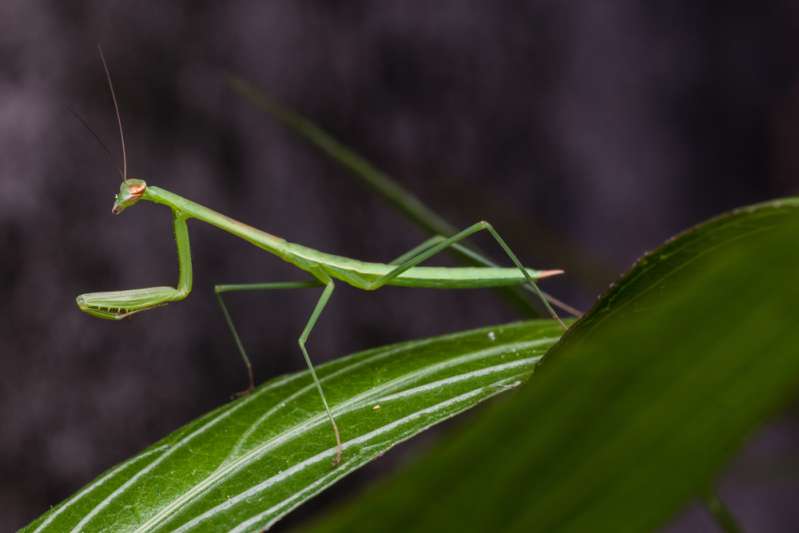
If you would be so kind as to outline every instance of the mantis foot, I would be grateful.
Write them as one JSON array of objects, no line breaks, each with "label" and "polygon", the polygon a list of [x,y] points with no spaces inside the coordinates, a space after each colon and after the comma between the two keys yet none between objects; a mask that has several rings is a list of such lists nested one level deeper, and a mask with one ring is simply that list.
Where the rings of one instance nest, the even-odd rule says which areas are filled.
[{"label": "mantis foot", "polygon": [[232,395],[232,399],[236,399],[247,396],[254,390],[254,386],[250,384],[247,388]]},{"label": "mantis foot", "polygon": [[337,466],[341,463],[342,455],[342,450],[340,446],[341,445],[337,445],[336,450],[336,454],[332,461],[333,466]]}]

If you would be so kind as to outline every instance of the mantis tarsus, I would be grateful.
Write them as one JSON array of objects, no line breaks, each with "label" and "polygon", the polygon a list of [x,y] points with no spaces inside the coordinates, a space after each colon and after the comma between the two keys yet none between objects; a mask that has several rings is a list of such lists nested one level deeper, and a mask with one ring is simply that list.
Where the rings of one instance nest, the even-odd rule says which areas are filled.
[{"label": "mantis tarsus", "polygon": [[[114,103],[123,149],[123,180],[111,211],[117,215],[143,199],[172,209],[174,233],[178,251],[179,279],[176,287],[153,287],[119,291],[80,294],[75,301],[81,310],[96,317],[115,320],[186,298],[192,289],[192,269],[187,221],[191,219],[202,221],[247,241],[310,274],[311,279],[304,281],[218,285],[214,287],[216,296],[239,352],[247,368],[249,382],[245,394],[255,386],[251,364],[223,298],[223,294],[236,291],[253,291],[321,287],[322,293],[298,339],[298,343],[335,435],[336,447],[335,463],[340,463],[342,447],[340,433],[306,347],[306,342],[333,292],[336,279],[361,290],[377,290],[385,285],[434,288],[482,288],[527,284],[540,298],[550,315],[566,329],[563,323],[537,287],[535,280],[559,274],[561,270],[538,271],[524,267],[510,248],[488,222],[480,221],[454,235],[433,237],[389,263],[364,262],[323,252],[285,240],[240,222],[169,191],[147,184],[144,180],[128,177],[121,118],[110,76],[101,52],[101,57]],[[492,267],[423,267],[421,263],[449,247],[459,246],[459,242],[480,231],[488,231],[515,266],[510,268]]]}]

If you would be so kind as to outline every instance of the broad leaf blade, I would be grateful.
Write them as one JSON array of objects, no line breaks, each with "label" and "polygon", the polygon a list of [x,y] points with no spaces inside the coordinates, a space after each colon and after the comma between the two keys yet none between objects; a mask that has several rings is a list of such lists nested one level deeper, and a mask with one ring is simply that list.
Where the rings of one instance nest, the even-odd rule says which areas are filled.
[{"label": "broad leaf blade", "polygon": [[417,433],[527,379],[539,359],[561,334],[560,328],[547,320],[507,325],[374,349],[321,365],[318,370],[345,442],[343,464],[333,467],[334,438],[307,372],[271,380],[248,397],[231,403],[190,424],[101,477],[27,527],[26,531],[160,531],[209,530],[259,531],[335,481]]},{"label": "broad leaf blade", "polygon": [[799,380],[799,329],[797,325],[799,258],[799,198],[741,209],[684,233],[641,260],[549,353],[532,381],[509,400],[488,408],[464,431],[403,472],[365,494],[320,525],[321,531],[350,531],[365,522],[382,531],[536,531],[559,532],[604,531],[650,531],[662,525],[688,502],[704,495],[723,466],[748,435],[796,393]]}]

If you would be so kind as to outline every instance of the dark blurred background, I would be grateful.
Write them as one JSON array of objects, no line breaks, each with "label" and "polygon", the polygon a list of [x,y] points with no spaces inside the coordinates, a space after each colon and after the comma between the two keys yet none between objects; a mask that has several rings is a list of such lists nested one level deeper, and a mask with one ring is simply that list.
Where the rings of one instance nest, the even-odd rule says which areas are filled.
[{"label": "dark blurred background", "polygon": [[[78,2],[3,0],[0,4],[0,448],[0,520],[3,530],[18,528],[108,468],[225,400],[245,385],[244,372],[210,289],[214,283],[299,279],[299,272],[211,227],[191,225],[196,289],[187,301],[116,323],[94,319],[78,312],[73,299],[80,292],[171,284],[177,277],[169,211],[147,203],[116,218],[109,213],[118,182],[115,165],[69,111],[83,115],[117,154],[118,148],[113,110],[95,47],[101,41],[113,75],[126,128],[131,173],[290,240],[362,259],[390,260],[424,239],[425,235],[324,156],[227,89],[225,73],[241,75],[307,115],[390,174],[457,227],[489,219],[528,265],[565,268],[568,275],[545,288],[583,310],[637,257],[681,229],[730,208],[797,192],[799,99],[799,4],[791,1],[749,2],[596,0],[505,2],[487,0],[277,1]],[[310,341],[317,362],[380,344],[521,318],[519,312],[490,291],[435,291],[392,289],[366,294],[340,288]],[[721,480],[721,494],[751,531],[786,531],[799,522],[797,468],[797,409],[757,434]],[[230,304],[261,380],[304,367],[295,340],[317,296],[312,291],[232,296]],[[412,443],[295,512],[288,523],[296,524],[416,452]],[[714,527],[698,506],[675,518],[670,531],[706,531]],[[482,248],[497,252],[489,240],[477,239]]]}]

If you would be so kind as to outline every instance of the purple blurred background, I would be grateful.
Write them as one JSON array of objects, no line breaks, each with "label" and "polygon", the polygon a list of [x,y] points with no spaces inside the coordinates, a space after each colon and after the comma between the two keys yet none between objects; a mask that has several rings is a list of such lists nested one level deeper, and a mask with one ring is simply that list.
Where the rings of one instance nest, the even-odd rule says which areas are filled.
[{"label": "purple blurred background", "polygon": [[[683,228],[729,208],[797,192],[799,99],[799,4],[790,1],[750,2],[592,0],[508,2],[478,0],[349,2],[296,0],[274,1],[76,2],[4,0],[0,5],[0,449],[0,525],[18,528],[114,464],[223,401],[244,386],[244,373],[211,291],[213,283],[299,279],[295,270],[212,228],[192,225],[196,291],[187,301],[115,324],[81,315],[73,302],[77,293],[174,283],[177,268],[168,211],[148,204],[115,218],[109,213],[118,182],[114,165],[69,111],[83,115],[116,153],[118,147],[112,106],[95,47],[101,41],[114,78],[126,128],[131,173],[296,242],[363,259],[389,260],[426,237],[334,164],[226,88],[226,72],[251,80],[312,118],[394,177],[458,227],[490,219],[525,262],[537,267],[563,267],[568,275],[545,288],[583,309],[637,257]],[[339,290],[310,341],[317,362],[374,345],[520,318],[491,291],[435,291],[388,289],[373,294]],[[744,525],[753,531],[786,531],[799,521],[797,467],[797,409],[757,435],[722,480],[722,493]],[[295,341],[316,296],[309,292],[235,296],[230,303],[261,380],[304,367]],[[292,515],[292,524],[398,461],[393,454]],[[714,527],[700,508],[676,518],[669,531],[708,531]]]}]

